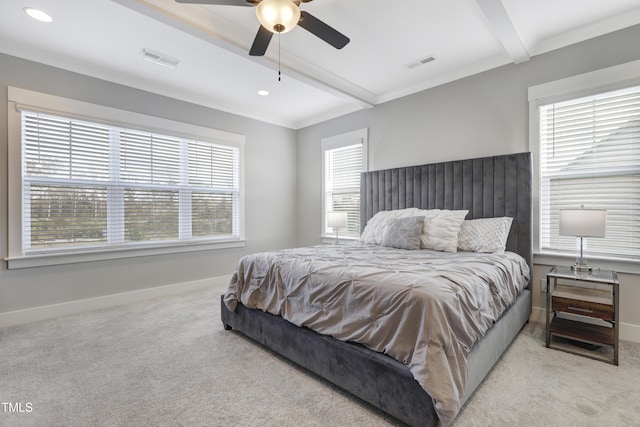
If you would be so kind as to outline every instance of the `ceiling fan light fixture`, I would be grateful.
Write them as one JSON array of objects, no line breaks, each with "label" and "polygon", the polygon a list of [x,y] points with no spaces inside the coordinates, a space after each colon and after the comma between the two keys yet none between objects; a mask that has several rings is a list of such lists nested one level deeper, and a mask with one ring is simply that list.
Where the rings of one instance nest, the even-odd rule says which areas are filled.
[{"label": "ceiling fan light fixture", "polygon": [[285,33],[293,29],[298,23],[300,19],[300,10],[297,4],[290,0],[262,0],[256,8],[256,15],[262,26],[268,30],[275,33]]}]

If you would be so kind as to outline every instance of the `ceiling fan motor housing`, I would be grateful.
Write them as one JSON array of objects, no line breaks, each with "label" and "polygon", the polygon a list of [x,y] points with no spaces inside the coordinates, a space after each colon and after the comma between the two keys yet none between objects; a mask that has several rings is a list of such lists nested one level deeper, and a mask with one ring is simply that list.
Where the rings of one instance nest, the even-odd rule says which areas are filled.
[{"label": "ceiling fan motor housing", "polygon": [[[256,14],[261,25],[257,33],[249,52],[250,56],[264,56],[274,33],[284,33],[290,31],[297,25],[329,44],[337,49],[341,49],[350,42],[349,38],[335,29],[306,11],[300,11],[300,3],[307,3],[314,0],[174,0],[179,3],[188,3],[248,7],[256,7]],[[268,19],[263,19],[264,15],[268,15]],[[264,9],[265,13],[260,12]]]}]

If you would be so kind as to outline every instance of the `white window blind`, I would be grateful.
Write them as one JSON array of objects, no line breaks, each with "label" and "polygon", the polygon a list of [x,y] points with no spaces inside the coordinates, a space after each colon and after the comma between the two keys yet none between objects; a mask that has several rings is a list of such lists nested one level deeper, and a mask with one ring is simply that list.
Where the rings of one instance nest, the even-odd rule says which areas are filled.
[{"label": "white window blind", "polygon": [[207,239],[239,239],[239,149],[235,147],[101,124],[35,112],[22,111],[23,182],[23,250],[24,254],[66,250],[72,250]]},{"label": "white window blind", "polygon": [[[347,229],[339,231],[340,235],[348,237],[358,237],[360,233],[360,175],[363,170],[363,143],[359,142],[351,145],[325,150],[324,162],[325,168],[324,174],[325,180],[325,218],[327,212],[336,211],[347,212]],[[331,234],[335,231],[325,225],[325,234]]]},{"label": "white window blind", "polygon": [[640,87],[605,93],[539,107],[540,129],[540,244],[542,251],[575,253],[576,241],[574,237],[559,235],[559,210],[565,208],[603,208],[607,210],[606,238],[587,238],[587,253],[606,257],[637,258],[640,254]]}]

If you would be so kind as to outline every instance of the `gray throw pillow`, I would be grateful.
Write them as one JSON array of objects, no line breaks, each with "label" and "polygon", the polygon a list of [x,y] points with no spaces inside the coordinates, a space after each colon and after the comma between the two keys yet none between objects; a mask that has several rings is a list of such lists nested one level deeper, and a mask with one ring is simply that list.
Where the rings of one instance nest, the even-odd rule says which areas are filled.
[{"label": "gray throw pillow", "polygon": [[412,217],[399,218],[389,219],[382,240],[382,246],[411,250],[420,250],[421,235],[425,216],[414,216]]}]

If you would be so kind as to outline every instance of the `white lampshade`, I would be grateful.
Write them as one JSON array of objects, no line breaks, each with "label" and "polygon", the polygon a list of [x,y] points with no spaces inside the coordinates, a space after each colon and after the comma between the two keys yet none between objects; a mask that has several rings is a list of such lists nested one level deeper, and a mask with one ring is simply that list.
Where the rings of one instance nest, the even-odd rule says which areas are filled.
[{"label": "white lampshade", "polygon": [[559,234],[564,235],[580,237],[605,237],[606,223],[606,210],[600,209],[560,209],[560,216]]},{"label": "white lampshade", "polygon": [[327,226],[334,228],[341,228],[347,226],[347,212],[327,212]]},{"label": "white lampshade", "polygon": [[263,0],[256,6],[256,14],[259,21],[266,29],[275,33],[285,33],[291,30],[296,26],[300,19],[300,10],[297,4],[290,0]]}]

